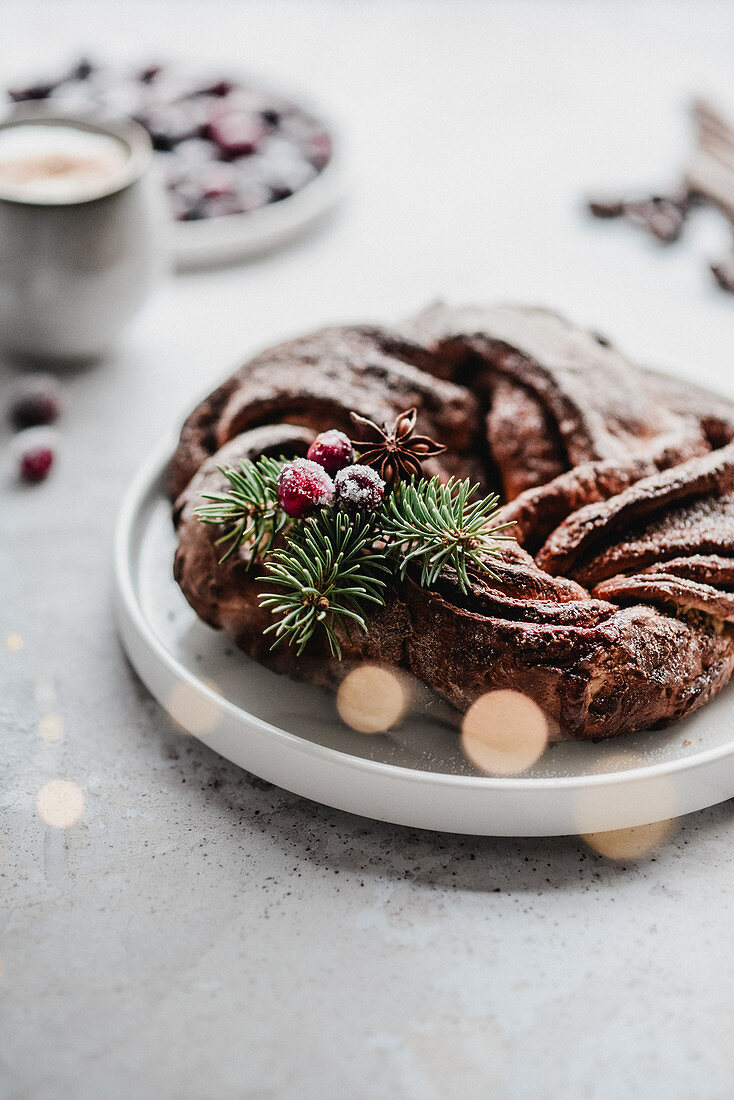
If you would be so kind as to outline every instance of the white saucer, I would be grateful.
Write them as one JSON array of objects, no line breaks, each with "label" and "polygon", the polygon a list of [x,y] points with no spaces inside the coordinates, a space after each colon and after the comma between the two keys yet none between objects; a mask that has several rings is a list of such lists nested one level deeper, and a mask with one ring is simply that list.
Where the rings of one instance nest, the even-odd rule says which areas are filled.
[{"label": "white saucer", "polygon": [[154,696],[191,733],[232,762],[292,792],[336,808],[401,825],[476,835],[529,836],[578,834],[624,828],[678,816],[734,797],[734,688],[728,690],[696,714],[668,730],[644,733],[598,744],[559,744],[549,747],[538,763],[520,777],[495,778],[478,775],[462,756],[456,731],[432,718],[430,704],[388,734],[368,736],[351,731],[339,720],[332,695],[266,671],[234,648],[224,636],[199,622],[172,578],[174,539],[163,477],[172,446],[168,444],[144,465],[128,492],[119,517],[115,548],[116,607],[120,634],[131,663]]}]

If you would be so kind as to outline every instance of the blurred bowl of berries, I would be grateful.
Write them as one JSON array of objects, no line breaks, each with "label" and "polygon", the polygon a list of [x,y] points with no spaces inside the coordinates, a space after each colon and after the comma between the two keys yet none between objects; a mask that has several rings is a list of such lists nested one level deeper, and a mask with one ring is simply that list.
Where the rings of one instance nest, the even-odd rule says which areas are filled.
[{"label": "blurred bowl of berries", "polygon": [[170,246],[173,260],[179,267],[193,267],[231,261],[269,251],[302,233],[336,204],[342,195],[341,144],[333,124],[325,120],[322,112],[249,78],[195,72],[164,63],[137,67],[101,64],[83,58],[48,78],[15,82],[6,91],[6,108],[12,112],[14,105],[38,100],[70,111],[97,106],[132,117],[149,132],[167,195],[171,221]]}]

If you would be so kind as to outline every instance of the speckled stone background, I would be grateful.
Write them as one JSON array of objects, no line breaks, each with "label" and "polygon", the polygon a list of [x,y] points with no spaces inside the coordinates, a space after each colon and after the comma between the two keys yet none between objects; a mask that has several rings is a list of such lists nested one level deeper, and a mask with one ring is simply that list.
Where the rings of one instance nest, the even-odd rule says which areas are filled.
[{"label": "speckled stone background", "polygon": [[[58,466],[47,484],[24,490],[14,481],[4,428],[0,522],[0,907],[0,1096],[17,1100],[176,1098],[509,1098],[728,1097],[734,1094],[732,803],[686,818],[643,861],[606,861],[579,839],[493,841],[408,831],[321,808],[248,776],[176,730],[132,674],[117,642],[110,613],[112,525],[123,489],[139,462],[202,392],[256,347],[328,321],[398,318],[439,295],[461,300],[522,299],[551,304],[611,335],[638,357],[731,392],[734,303],[707,282],[704,258],[724,250],[729,237],[713,217],[699,217],[681,247],[663,252],[628,229],[588,223],[578,210],[584,190],[595,185],[667,184],[685,152],[684,101],[693,89],[717,93],[734,109],[734,8],[725,3],[631,3],[314,2],[1,0],[4,69],[33,73],[84,48],[108,57],[178,56],[245,65],[313,93],[341,119],[350,137],[351,200],[311,237],[258,263],[177,277],[161,287],[114,356],[94,368],[68,372]],[[46,825],[34,808],[37,791],[60,778],[78,785],[87,803],[79,823],[65,830]],[[0,366],[3,393],[17,372]]]}]

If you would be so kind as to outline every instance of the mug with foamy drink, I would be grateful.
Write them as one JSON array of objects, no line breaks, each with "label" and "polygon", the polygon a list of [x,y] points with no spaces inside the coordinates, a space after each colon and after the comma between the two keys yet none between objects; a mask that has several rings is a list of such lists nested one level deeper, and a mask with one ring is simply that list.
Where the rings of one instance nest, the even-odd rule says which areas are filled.
[{"label": "mug with foamy drink", "polygon": [[151,175],[152,151],[147,133],[133,121],[57,115],[35,110],[15,114],[0,124],[0,350],[41,359],[95,358],[110,349],[125,324],[143,302],[160,268],[162,214],[160,194]]}]

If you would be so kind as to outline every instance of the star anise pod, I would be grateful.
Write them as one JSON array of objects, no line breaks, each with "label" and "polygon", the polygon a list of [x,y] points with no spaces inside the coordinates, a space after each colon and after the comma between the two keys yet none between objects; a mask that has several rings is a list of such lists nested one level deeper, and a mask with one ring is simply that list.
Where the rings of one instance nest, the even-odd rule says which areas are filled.
[{"label": "star anise pod", "polygon": [[442,453],[446,448],[426,436],[413,435],[417,416],[417,408],[412,408],[399,414],[391,428],[381,427],[372,421],[353,412],[350,417],[356,424],[367,429],[370,437],[366,440],[351,440],[352,444],[360,453],[360,462],[376,469],[388,486],[394,485],[398,479],[419,478],[422,474],[422,463],[425,459]]}]

